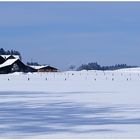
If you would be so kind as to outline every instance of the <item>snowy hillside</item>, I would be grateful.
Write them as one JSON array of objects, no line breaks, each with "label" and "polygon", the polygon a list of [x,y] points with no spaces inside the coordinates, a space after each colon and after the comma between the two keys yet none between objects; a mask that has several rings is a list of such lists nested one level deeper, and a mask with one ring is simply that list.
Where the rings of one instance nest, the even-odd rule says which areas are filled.
[{"label": "snowy hillside", "polygon": [[139,100],[140,96],[140,68],[135,68],[131,69],[124,69],[113,71],[72,71],[53,73],[38,73],[30,74],[32,73],[25,74],[21,73],[17,73],[5,75],[0,75],[0,137],[3,138],[140,138],[139,128],[140,130],[140,104]]}]

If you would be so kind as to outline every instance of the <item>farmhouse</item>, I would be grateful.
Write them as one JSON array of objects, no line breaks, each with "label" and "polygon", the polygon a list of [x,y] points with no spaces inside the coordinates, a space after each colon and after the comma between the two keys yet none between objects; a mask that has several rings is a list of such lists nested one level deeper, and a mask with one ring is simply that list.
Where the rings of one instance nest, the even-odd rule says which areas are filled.
[{"label": "farmhouse", "polygon": [[58,72],[58,69],[54,67],[46,65],[47,66],[31,66],[34,68],[39,72]]},{"label": "farmhouse", "polygon": [[26,65],[18,59],[16,58],[12,59],[9,59],[4,62],[4,63],[0,65],[0,74],[6,74],[14,72],[36,72],[37,70],[31,67]]},{"label": "farmhouse", "polygon": [[28,65],[30,66],[24,64],[20,59],[19,55],[0,55],[0,74],[6,74],[16,72],[57,72],[58,70],[59,69],[46,65],[48,66],[32,66]]}]

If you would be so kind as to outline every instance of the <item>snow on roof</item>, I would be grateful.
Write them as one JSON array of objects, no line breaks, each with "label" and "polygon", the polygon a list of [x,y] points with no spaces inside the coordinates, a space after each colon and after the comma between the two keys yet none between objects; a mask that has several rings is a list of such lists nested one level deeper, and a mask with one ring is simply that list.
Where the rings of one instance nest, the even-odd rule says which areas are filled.
[{"label": "snow on roof", "polygon": [[11,65],[19,59],[14,58],[16,59],[10,59],[6,60],[3,64],[0,65],[0,68],[5,67]]},{"label": "snow on roof", "polygon": [[43,66],[45,65],[39,66],[31,66],[30,64],[30,68],[31,67],[38,70],[39,69],[47,67],[48,65]]},{"label": "snow on roof", "polygon": [[0,57],[4,58],[5,59],[1,54]]},{"label": "snow on roof", "polygon": [[20,59],[19,55],[0,55],[1,56],[5,59],[6,59],[11,56],[15,57],[16,59]]}]

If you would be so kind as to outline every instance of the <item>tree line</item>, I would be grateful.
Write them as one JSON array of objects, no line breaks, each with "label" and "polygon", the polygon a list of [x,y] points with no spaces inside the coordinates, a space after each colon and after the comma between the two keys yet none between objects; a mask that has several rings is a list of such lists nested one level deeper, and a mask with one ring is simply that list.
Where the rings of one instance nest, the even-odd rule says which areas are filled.
[{"label": "tree line", "polygon": [[96,61],[95,63],[81,64],[83,65],[79,66],[77,70],[79,71],[82,70],[114,70],[126,68],[133,68],[138,66],[129,66],[125,64],[118,64],[110,66],[103,66],[99,65]]},{"label": "tree line", "polygon": [[27,62],[27,65],[36,66],[40,66],[42,65],[37,62]]}]

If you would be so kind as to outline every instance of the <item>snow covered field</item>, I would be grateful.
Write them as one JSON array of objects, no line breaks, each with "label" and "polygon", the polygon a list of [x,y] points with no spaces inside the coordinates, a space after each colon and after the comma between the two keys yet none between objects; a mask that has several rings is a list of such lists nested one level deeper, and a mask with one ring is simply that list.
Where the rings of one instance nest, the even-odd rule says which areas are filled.
[{"label": "snow covered field", "polygon": [[74,72],[72,71],[56,73],[41,73],[27,74],[17,73],[5,75],[0,75],[0,138],[140,138],[140,85],[140,71],[139,67],[134,69],[126,69],[114,71],[86,71]]}]

